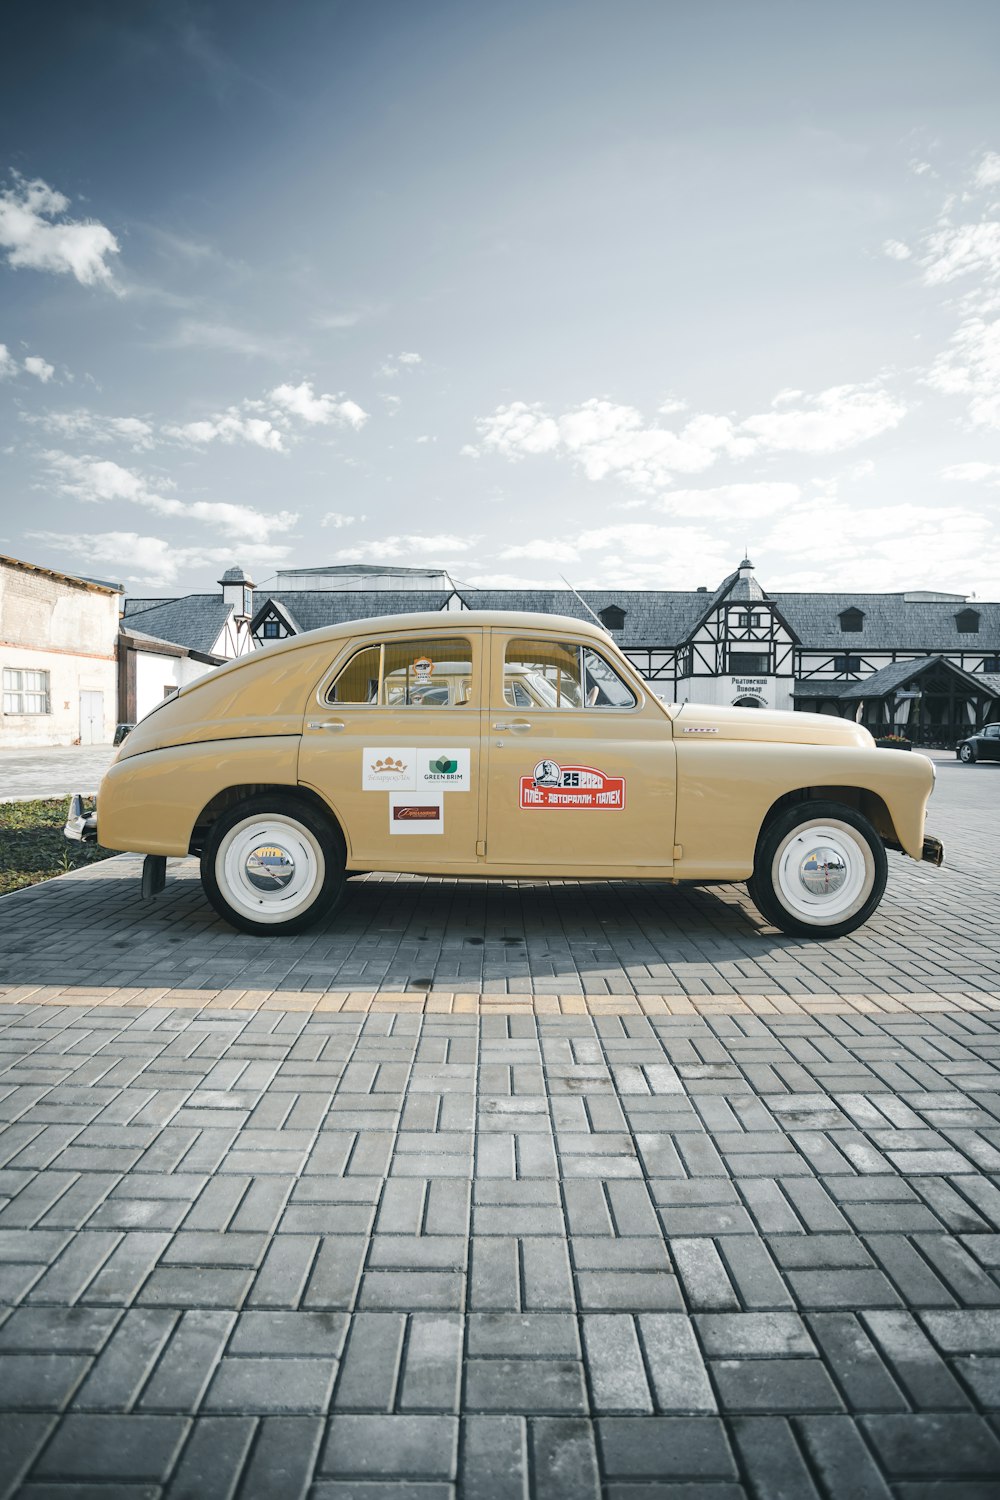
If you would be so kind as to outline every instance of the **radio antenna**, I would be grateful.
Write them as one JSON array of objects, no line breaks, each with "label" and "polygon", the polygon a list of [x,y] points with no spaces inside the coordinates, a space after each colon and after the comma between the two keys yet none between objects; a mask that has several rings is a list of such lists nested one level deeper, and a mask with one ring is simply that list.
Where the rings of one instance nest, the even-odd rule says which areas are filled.
[{"label": "radio antenna", "polygon": [[608,628],[596,613],[582,597],[576,588],[566,579],[565,575],[560,575],[561,580],[588,612],[590,614],[601,630],[610,635]]}]

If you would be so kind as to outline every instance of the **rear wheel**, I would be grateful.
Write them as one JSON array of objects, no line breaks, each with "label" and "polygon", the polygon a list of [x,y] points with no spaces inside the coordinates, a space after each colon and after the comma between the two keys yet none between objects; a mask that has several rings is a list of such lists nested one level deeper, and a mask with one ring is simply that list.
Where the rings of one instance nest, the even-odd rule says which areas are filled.
[{"label": "rear wheel", "polygon": [[959,757],[962,762],[966,764],[971,764],[975,762],[976,758],[976,753],[974,748],[971,744],[963,743],[959,750]]},{"label": "rear wheel", "polygon": [[343,892],[346,877],[344,848],[339,833],[327,819],[293,796],[277,794],[246,799],[221,816],[210,829],[201,857],[201,877],[206,896],[217,912],[230,924],[242,931],[258,934],[296,933],[305,929],[332,909]]},{"label": "rear wheel", "polygon": [[766,827],[759,839],[754,872],[747,886],[756,905],[767,920],[788,934],[832,938],[852,932],[869,918],[881,900],[887,880],[887,861],[883,843],[869,820],[855,810],[836,803],[812,802],[789,808]]}]

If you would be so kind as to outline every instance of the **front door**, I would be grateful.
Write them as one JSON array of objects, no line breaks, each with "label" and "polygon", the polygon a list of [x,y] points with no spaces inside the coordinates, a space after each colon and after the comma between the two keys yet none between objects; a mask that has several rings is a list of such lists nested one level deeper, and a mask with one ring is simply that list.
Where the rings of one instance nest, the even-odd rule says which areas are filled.
[{"label": "front door", "polygon": [[89,745],[102,743],[105,737],[104,733],[103,692],[91,690],[80,690],[80,745]]},{"label": "front door", "polygon": [[481,630],[435,638],[388,634],[366,642],[358,641],[324,680],[306,710],[299,760],[299,781],[317,790],[335,811],[347,836],[350,865],[357,869],[421,869],[476,864],[480,801]]},{"label": "front door", "polygon": [[492,636],[489,704],[484,739],[488,746],[487,857],[489,866],[539,867],[561,872],[633,868],[668,869],[672,866],[675,817],[675,753],[669,719],[612,652],[605,656],[591,641],[576,642],[561,635],[527,637],[496,630]]}]

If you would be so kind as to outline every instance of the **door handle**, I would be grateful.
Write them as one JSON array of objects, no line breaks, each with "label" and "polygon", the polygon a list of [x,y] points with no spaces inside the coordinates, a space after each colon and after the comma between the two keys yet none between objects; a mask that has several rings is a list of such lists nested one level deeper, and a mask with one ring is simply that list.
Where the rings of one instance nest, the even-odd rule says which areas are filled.
[{"label": "door handle", "polygon": [[528,731],[532,727],[530,723],[525,721],[506,723],[499,722],[492,725],[493,730],[498,731],[510,731],[518,733],[522,733]]},{"label": "door handle", "polygon": [[338,731],[345,729],[345,723],[341,721],[308,721],[306,725],[306,729],[315,730]]}]

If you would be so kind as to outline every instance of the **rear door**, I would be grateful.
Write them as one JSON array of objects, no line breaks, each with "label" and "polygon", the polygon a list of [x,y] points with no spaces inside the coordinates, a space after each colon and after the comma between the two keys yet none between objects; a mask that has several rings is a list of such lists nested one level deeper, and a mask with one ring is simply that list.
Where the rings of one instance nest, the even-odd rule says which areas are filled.
[{"label": "rear door", "polygon": [[605,655],[592,640],[575,641],[560,634],[524,634],[495,630],[492,635],[489,701],[484,740],[488,747],[486,864],[597,872],[626,867],[668,869],[672,866],[675,813],[675,755],[670,722],[630,673],[627,677],[611,652]]},{"label": "rear door", "polygon": [[463,630],[438,636],[394,634],[355,642],[322,682],[305,715],[299,761],[299,781],[317,790],[335,810],[347,834],[350,863],[356,868],[422,868],[475,863],[479,825],[480,779],[481,630]]}]

